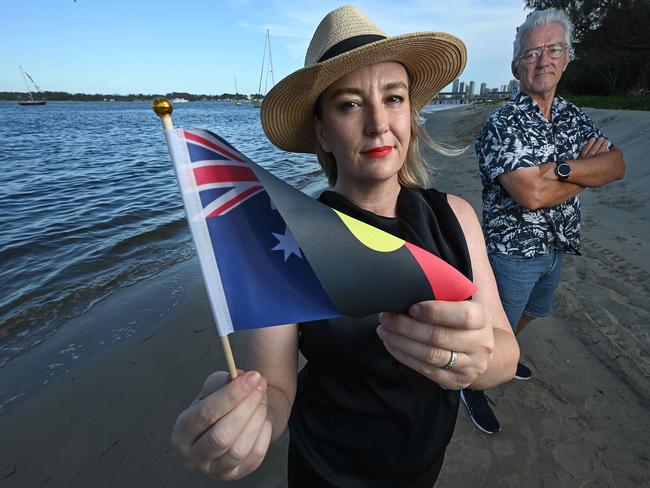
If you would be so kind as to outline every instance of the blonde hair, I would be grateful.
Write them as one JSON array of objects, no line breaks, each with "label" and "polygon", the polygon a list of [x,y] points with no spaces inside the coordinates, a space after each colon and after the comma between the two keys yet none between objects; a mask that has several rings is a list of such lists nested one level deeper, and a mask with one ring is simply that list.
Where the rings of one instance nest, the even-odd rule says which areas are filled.
[{"label": "blonde hair", "polygon": [[[419,121],[419,112],[411,105],[410,111],[411,127],[410,141],[405,161],[398,173],[399,182],[402,186],[414,188],[430,188],[434,180],[433,168],[427,163],[423,152],[426,147],[440,154],[448,156],[457,156],[463,153],[465,149],[456,149],[432,139]],[[337,183],[338,173],[335,159],[332,153],[325,151],[319,144],[316,153],[319,162],[328,180],[329,185],[333,187]],[[315,104],[314,116],[321,120],[320,97]]]}]

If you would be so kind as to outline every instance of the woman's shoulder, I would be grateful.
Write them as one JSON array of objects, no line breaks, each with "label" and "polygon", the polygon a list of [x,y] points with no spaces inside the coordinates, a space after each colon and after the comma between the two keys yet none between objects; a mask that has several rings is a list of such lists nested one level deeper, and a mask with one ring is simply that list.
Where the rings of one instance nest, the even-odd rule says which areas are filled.
[{"label": "woman's shoulder", "polygon": [[469,202],[461,197],[451,194],[446,194],[447,201],[454,211],[470,211],[474,214],[475,213],[473,208]]},{"label": "woman's shoulder", "polygon": [[419,189],[420,194],[424,197],[434,210],[440,207],[451,210],[459,221],[463,218],[476,218],[476,214],[472,206],[464,199],[458,196],[440,191],[434,188]]},{"label": "woman's shoulder", "polygon": [[456,218],[460,224],[466,237],[477,235],[482,238],[482,232],[476,212],[469,202],[458,196],[450,194],[447,194],[447,201]]}]

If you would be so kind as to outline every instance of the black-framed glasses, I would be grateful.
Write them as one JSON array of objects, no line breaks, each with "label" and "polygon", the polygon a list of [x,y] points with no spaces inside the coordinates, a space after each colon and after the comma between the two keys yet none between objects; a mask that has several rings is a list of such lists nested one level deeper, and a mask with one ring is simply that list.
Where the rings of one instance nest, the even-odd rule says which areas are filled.
[{"label": "black-framed glasses", "polygon": [[537,62],[541,57],[543,52],[546,51],[552,59],[558,59],[567,51],[568,47],[566,43],[555,43],[533,48],[527,50],[517,58],[527,64],[531,64]]}]

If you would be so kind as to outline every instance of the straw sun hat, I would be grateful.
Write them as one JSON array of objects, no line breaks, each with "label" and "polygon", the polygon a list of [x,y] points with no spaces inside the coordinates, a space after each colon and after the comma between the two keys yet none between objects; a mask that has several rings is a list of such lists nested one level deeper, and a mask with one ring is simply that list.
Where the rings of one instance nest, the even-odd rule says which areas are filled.
[{"label": "straw sun hat", "polygon": [[305,67],[289,75],[273,87],[264,98],[261,110],[261,119],[264,130],[270,141],[281,149],[293,152],[316,153],[317,143],[313,130],[314,105],[319,95],[330,85],[343,76],[361,67],[387,61],[396,61],[405,66],[410,78],[410,103],[418,110],[445,86],[458,77],[463,70],[466,62],[466,48],[461,40],[449,34],[441,32],[421,32],[389,37],[375,26],[367,17],[354,6],[345,5],[329,13],[319,24],[309,45],[305,59]]}]

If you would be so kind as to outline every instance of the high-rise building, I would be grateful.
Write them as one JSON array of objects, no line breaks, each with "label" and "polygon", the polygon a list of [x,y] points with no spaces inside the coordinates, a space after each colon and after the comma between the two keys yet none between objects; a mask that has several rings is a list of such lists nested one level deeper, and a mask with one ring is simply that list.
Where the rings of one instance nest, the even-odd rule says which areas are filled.
[{"label": "high-rise building", "polygon": [[475,87],[476,85],[475,81],[470,81],[468,90],[468,94],[471,98],[472,97],[475,95]]},{"label": "high-rise building", "polygon": [[453,93],[458,93],[460,80],[458,78],[453,81],[452,90]]},{"label": "high-rise building", "polygon": [[459,87],[459,93],[465,93],[466,89],[465,86],[465,82],[460,82]]},{"label": "high-rise building", "polygon": [[487,85],[484,81],[480,86],[480,94],[481,96],[485,94],[487,91]]}]

